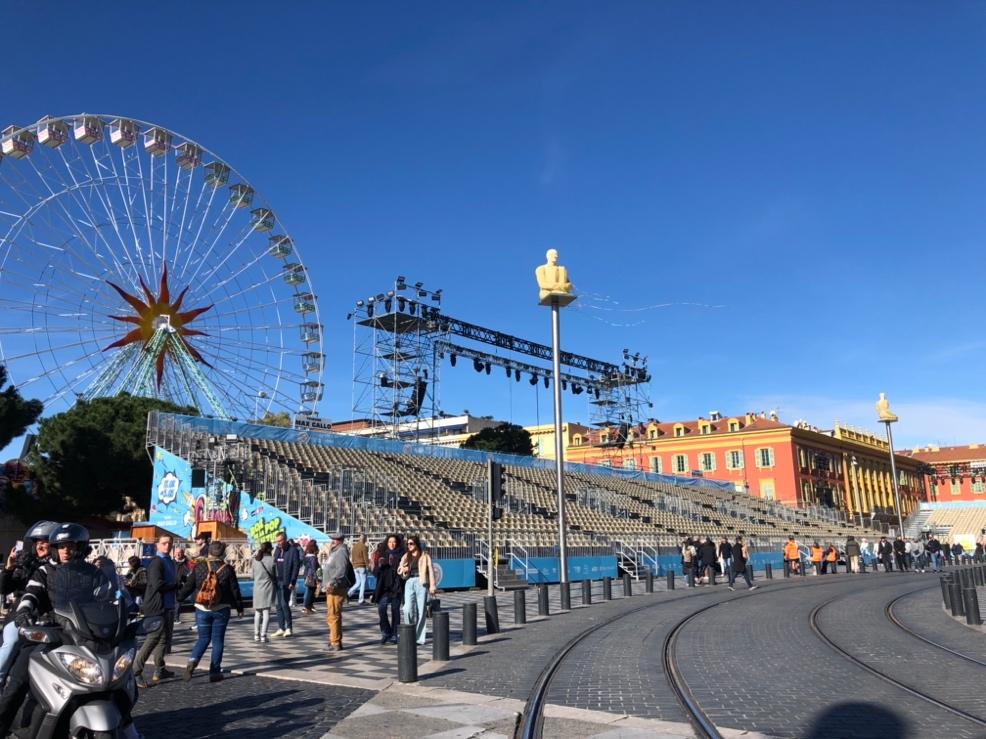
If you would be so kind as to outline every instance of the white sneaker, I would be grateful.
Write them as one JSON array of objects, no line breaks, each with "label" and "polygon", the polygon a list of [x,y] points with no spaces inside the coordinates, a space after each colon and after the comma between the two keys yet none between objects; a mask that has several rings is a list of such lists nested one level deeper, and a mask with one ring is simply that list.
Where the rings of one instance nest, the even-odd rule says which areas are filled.
[{"label": "white sneaker", "polygon": [[285,634],[285,630],[279,629],[278,630],[272,633],[271,636],[273,637],[277,637],[282,636]]},{"label": "white sneaker", "polygon": [[260,640],[260,635],[255,633],[254,636],[254,642],[259,642]]},{"label": "white sneaker", "polygon": [[285,630],[281,636],[284,637],[288,637],[292,636],[292,631],[290,628]]}]

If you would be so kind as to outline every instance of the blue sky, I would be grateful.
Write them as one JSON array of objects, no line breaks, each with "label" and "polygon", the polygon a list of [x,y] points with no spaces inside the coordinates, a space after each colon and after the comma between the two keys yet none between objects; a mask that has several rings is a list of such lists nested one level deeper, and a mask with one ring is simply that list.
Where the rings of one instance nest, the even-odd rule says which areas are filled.
[{"label": "blue sky", "polygon": [[[14,2],[19,31],[5,36],[5,58],[17,61],[0,80],[6,119],[29,123],[44,114],[117,113],[161,124],[202,143],[238,168],[270,201],[302,251],[320,300],[328,359],[323,416],[350,417],[352,331],[345,317],[354,300],[384,290],[398,273],[444,290],[444,310],[461,318],[544,341],[549,339],[548,313],[537,305],[532,270],[554,246],[583,298],[563,314],[563,338],[566,349],[616,361],[625,346],[651,358],[654,415],[663,420],[763,409],[828,428],[835,419],[874,429],[873,400],[885,391],[901,417],[897,445],[986,441],[986,394],[981,381],[986,345],[981,329],[986,227],[986,6],[980,3],[435,3],[354,5],[229,3],[91,7],[85,14]],[[507,381],[500,372],[488,378],[462,366],[443,369],[442,406],[526,422],[549,419],[549,391]],[[587,420],[586,402],[568,396],[566,418]]]}]

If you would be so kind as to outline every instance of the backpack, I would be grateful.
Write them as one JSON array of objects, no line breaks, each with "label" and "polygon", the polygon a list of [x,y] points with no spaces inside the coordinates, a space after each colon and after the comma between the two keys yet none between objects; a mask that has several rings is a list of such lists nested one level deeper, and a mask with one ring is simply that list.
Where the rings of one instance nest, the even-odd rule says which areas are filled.
[{"label": "backpack", "polygon": [[345,586],[347,589],[352,587],[357,583],[355,571],[351,562],[347,560],[345,579]]},{"label": "backpack", "polygon": [[195,601],[195,605],[202,605],[209,609],[215,606],[219,599],[218,587],[219,585],[218,574],[229,566],[224,563],[218,569],[214,570],[207,564],[207,574],[196,596]]}]

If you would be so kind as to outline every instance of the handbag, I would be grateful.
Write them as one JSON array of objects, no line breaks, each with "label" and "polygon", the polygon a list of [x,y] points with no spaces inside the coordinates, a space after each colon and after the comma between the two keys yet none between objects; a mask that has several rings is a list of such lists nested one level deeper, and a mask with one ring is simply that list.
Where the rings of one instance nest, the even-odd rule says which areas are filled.
[{"label": "handbag", "polygon": [[425,615],[428,619],[441,610],[441,604],[440,599],[433,597],[427,600],[425,606]]}]

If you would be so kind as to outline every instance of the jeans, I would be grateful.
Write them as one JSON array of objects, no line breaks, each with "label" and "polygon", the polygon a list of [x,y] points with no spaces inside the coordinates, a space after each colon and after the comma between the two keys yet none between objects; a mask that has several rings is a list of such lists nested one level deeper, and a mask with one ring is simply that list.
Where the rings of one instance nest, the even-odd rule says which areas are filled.
[{"label": "jeans", "polygon": [[276,601],[279,630],[292,629],[292,616],[290,607],[293,601],[294,596],[294,592],[293,588],[288,586],[279,584],[276,589]]},{"label": "jeans", "polygon": [[403,613],[405,623],[416,625],[416,640],[419,645],[423,645],[425,641],[426,624],[425,605],[427,597],[427,588],[422,584],[420,576],[407,579],[405,586]]},{"label": "jeans", "polygon": [[137,654],[133,664],[134,675],[140,676],[148,657],[153,657],[154,672],[159,675],[165,666],[164,657],[171,644],[174,624],[174,614],[172,609],[164,609],[161,615],[164,620],[162,627],[157,631],[147,635]]},{"label": "jeans", "polygon": [[221,670],[221,662],[223,654],[225,635],[232,611],[228,606],[215,611],[205,611],[196,609],[195,613],[198,636],[190,654],[189,661],[197,665],[208,647],[211,639],[212,650],[209,669],[210,674],[219,674]]},{"label": "jeans", "polygon": [[[387,638],[395,637],[397,628],[400,622],[400,611],[401,599],[396,595],[385,593],[381,597],[378,603],[378,611],[381,636]],[[388,621],[388,607],[390,611],[390,618]]]},{"label": "jeans", "polygon": [[260,609],[256,609],[254,615],[254,635],[266,638],[268,633],[268,629],[270,614],[270,608],[262,608]]},{"label": "jeans", "polygon": [[19,645],[19,639],[18,628],[15,622],[12,620],[3,627],[2,636],[2,646],[0,646],[0,680],[5,679],[16,656]]},{"label": "jeans", "polygon": [[315,597],[316,586],[314,584],[310,587],[306,584],[303,606],[305,610],[311,611],[313,608]]},{"label": "jeans", "polygon": [[752,580],[750,574],[749,569],[744,569],[742,573],[737,573],[730,567],[729,574],[729,586],[732,587],[734,586],[736,578],[738,574],[742,574],[746,581],[748,588],[752,588],[753,586]]},{"label": "jeans", "polygon": [[354,569],[356,577],[356,582],[348,591],[346,596],[351,597],[355,592],[359,591],[359,602],[363,603],[365,599],[365,591],[367,579],[367,569],[364,567],[359,567]]},{"label": "jeans", "polygon": [[693,587],[695,586],[693,570],[692,567],[683,567],[683,573],[688,587]]},{"label": "jeans", "polygon": [[[940,572],[940,554],[932,552],[930,555],[930,564],[933,572]],[[0,650],[0,656],[2,656],[2,650]]]}]

